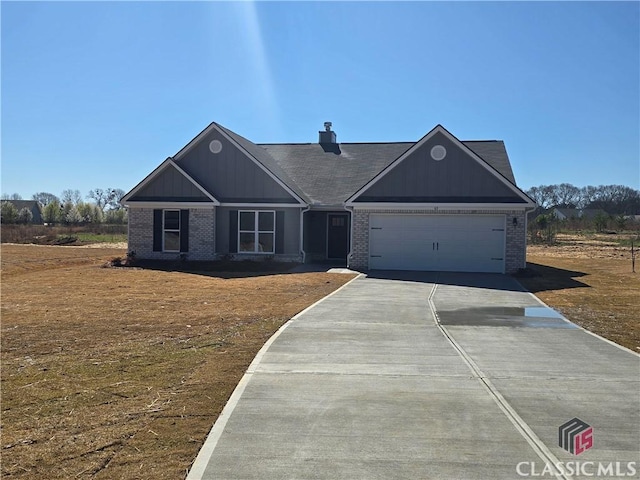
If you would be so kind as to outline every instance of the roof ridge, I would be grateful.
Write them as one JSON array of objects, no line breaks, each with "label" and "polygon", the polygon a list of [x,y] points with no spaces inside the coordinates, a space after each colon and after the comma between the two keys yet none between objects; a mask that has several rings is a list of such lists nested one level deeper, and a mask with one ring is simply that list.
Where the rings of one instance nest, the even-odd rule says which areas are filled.
[{"label": "roof ridge", "polygon": [[[380,145],[403,144],[415,144],[417,141],[399,141],[381,142],[379,141],[375,142],[337,142],[338,145]],[[264,142],[266,143],[260,142],[262,143],[255,143],[255,145],[262,146],[274,146],[297,145],[321,145],[316,142],[286,142],[282,143]],[[505,142],[502,140],[496,139],[494,140],[461,140],[462,143],[468,142],[472,142],[477,143],[484,142],[488,143],[493,142]]]}]

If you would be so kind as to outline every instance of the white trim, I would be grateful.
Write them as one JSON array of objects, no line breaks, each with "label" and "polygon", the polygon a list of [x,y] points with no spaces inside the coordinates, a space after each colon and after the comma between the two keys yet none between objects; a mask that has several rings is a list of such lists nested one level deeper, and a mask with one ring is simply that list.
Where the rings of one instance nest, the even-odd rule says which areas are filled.
[{"label": "white trim", "polygon": [[[163,162],[120,200],[120,204],[124,205],[139,191],[154,179],[167,168],[171,166],[173,167],[199,190],[207,197],[209,198],[214,205],[220,205],[219,201],[200,185],[196,181],[174,162],[172,158],[169,157]],[[195,203],[201,203],[200,201]]]},{"label": "white trim", "polygon": [[176,153],[173,157],[174,159],[179,160],[189,151],[196,145],[200,142],[202,138],[203,138],[210,133],[210,131],[214,129],[216,125],[215,122],[212,122],[189,142]]},{"label": "white trim", "polygon": [[[264,255],[274,255],[276,248],[276,225],[277,221],[276,216],[276,211],[272,210],[238,210],[238,219],[237,223],[238,227],[237,234],[237,254]],[[259,244],[259,237],[260,233],[268,233],[273,235],[273,251],[263,251],[255,250]],[[259,231],[259,213],[269,212],[273,214],[273,230],[269,231],[265,230]],[[254,234],[254,251],[241,251],[240,248],[241,243],[240,238],[241,233],[248,233],[251,232]],[[242,231],[241,226],[241,213],[254,213],[254,230],[251,231],[247,230]]]},{"label": "white trim", "polygon": [[173,157],[178,161],[190,150],[214,129],[228,141],[244,154],[249,159],[260,168],[279,185],[299,202],[296,206],[306,205],[308,204],[287,185],[265,166],[244,148],[225,132],[220,127],[216,122],[213,122],[199,134]]},{"label": "white trim", "polygon": [[525,206],[531,206],[535,205],[529,197],[484,160],[444,128],[442,125],[438,124],[415,144],[385,168],[366,184],[358,190],[346,200],[345,205],[349,206],[354,205],[354,200],[388,174],[393,169],[396,167],[410,155],[417,150],[437,133],[441,133],[473,159],[486,169],[490,173],[508,187],[526,202]]},{"label": "white trim", "polygon": [[[171,253],[180,253],[181,241],[181,225],[182,215],[180,209],[162,209],[162,252]],[[165,247],[165,234],[167,231],[171,232],[175,232],[175,229],[166,229],[165,224],[165,216],[166,212],[178,212],[178,230],[177,228],[178,236],[178,250],[167,250]]]},{"label": "white trim", "polygon": [[423,210],[432,210],[436,214],[440,210],[526,210],[527,206],[526,204],[517,203],[513,204],[509,203],[415,203],[371,202],[365,203],[351,203],[346,205],[357,210],[392,209]]},{"label": "white trim", "polygon": [[269,208],[269,209],[285,207],[288,208],[300,208],[305,206],[298,204],[271,203],[242,203],[236,202],[230,203],[224,202],[219,204],[219,206],[224,207],[252,208]]},{"label": "white trim", "polygon": [[[328,260],[337,260],[342,257],[329,257],[329,226],[330,228],[329,220],[329,216],[333,215],[347,217],[347,223],[349,219],[349,212],[327,212],[326,217],[326,245],[325,258]],[[350,249],[350,244],[347,250],[347,254],[345,257],[345,261]]]},{"label": "white trim", "polygon": [[139,202],[133,201],[123,205],[127,208],[143,208],[166,209],[181,209],[190,208],[211,209],[215,209],[215,204],[208,202],[161,202],[163,201],[155,202]]}]

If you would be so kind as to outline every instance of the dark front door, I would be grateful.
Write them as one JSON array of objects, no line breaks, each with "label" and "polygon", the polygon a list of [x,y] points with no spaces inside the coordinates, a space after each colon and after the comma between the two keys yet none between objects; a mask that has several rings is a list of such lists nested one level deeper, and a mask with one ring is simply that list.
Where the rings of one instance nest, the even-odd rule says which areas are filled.
[{"label": "dark front door", "polygon": [[346,259],[348,252],[349,233],[348,220],[348,214],[330,214],[327,215],[328,226],[327,229],[327,258],[332,259]]}]

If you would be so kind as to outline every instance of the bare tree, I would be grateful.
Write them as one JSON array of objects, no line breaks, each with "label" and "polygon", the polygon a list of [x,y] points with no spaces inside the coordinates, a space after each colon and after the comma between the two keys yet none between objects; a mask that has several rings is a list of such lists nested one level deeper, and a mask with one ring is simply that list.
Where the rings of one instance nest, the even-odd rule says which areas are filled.
[{"label": "bare tree", "polygon": [[61,200],[63,204],[69,204],[76,205],[82,200],[82,196],[79,190],[66,189],[62,192],[61,196]]},{"label": "bare tree", "polygon": [[119,201],[124,195],[125,193],[122,189],[108,188],[105,189],[97,188],[90,191],[87,197],[94,200],[97,205],[102,209],[117,209],[121,208]]},{"label": "bare tree", "polygon": [[564,183],[552,186],[553,188],[553,196],[555,201],[554,206],[562,208],[576,208],[580,200],[580,190],[579,188],[567,183]]},{"label": "bare tree", "polygon": [[46,192],[36,192],[32,197],[32,199],[37,201],[44,207],[45,207],[54,201],[59,201],[58,197],[56,195]]},{"label": "bare tree", "polygon": [[18,193],[8,194],[4,193],[6,194],[2,194],[2,200],[22,200],[22,196],[19,194]]}]

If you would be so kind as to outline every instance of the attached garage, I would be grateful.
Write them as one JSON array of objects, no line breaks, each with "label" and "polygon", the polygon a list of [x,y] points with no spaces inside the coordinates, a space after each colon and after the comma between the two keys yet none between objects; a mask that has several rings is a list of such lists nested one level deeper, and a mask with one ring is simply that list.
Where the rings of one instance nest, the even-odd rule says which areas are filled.
[{"label": "attached garage", "polygon": [[465,215],[371,214],[369,222],[370,229],[369,236],[369,269],[479,272],[505,273],[505,215]]}]

